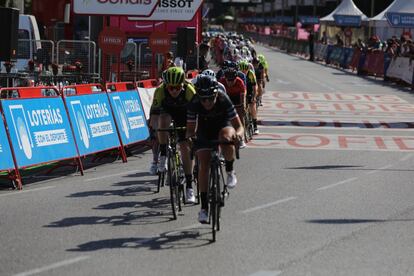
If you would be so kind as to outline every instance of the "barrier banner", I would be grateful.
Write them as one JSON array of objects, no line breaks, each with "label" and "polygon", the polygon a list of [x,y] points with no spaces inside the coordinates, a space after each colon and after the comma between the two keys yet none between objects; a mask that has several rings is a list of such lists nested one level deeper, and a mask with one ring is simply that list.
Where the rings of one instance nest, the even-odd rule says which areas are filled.
[{"label": "barrier banner", "polygon": [[384,76],[388,75],[387,74],[387,71],[391,62],[392,58],[390,54],[386,53],[384,55]]},{"label": "barrier banner", "polygon": [[120,143],[115,124],[111,111],[109,102],[106,93],[100,93],[98,94],[93,94],[74,96],[69,96],[65,98],[67,108],[80,154],[82,156],[107,150],[120,147]]},{"label": "barrier banner", "polygon": [[329,64],[331,60],[330,59],[333,49],[334,51],[334,46],[332,45],[328,45],[327,48],[325,55],[325,60],[327,64]]},{"label": "barrier banner", "polygon": [[361,56],[361,50],[359,49],[357,49],[353,51],[353,55],[352,56],[350,64],[349,62],[349,67],[353,69],[354,70],[358,68],[360,56]]},{"label": "barrier banner", "polygon": [[348,68],[353,56],[354,49],[352,48],[344,48],[341,57],[341,67],[346,68]]},{"label": "barrier banner", "polygon": [[4,125],[3,121],[1,118],[1,114],[0,117],[0,171],[5,170],[13,169],[14,165],[11,151],[8,139]]},{"label": "barrier banner", "polygon": [[142,101],[142,103],[146,118],[149,119],[150,114],[150,110],[152,103],[155,91],[156,88],[147,89],[141,88],[137,88],[138,92]]},{"label": "barrier banner", "polygon": [[405,57],[398,57],[394,59],[393,58],[388,68],[387,75],[389,77],[390,77],[403,80],[408,83],[411,84],[413,83],[413,63],[411,63],[409,58]]},{"label": "barrier banner", "polygon": [[119,130],[122,141],[124,145],[132,144],[141,141],[145,140],[149,137],[149,133],[143,108],[140,98],[136,90],[120,92],[113,92],[108,94],[110,99],[111,104],[114,114]]},{"label": "barrier banner", "polygon": [[58,97],[52,98],[39,98],[29,99],[1,100],[2,108],[9,131],[11,142],[16,158],[18,167],[20,168],[42,163],[67,159],[74,158],[78,156],[69,121],[62,98]]}]

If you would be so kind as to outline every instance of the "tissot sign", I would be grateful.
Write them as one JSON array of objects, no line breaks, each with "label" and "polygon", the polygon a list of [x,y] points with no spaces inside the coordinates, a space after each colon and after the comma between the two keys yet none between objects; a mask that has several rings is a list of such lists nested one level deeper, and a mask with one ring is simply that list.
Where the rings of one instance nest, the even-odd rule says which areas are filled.
[{"label": "tissot sign", "polygon": [[73,0],[74,6],[74,12],[78,14],[85,14],[92,15],[90,14],[101,15],[132,15],[147,16],[151,15],[155,8],[158,3],[158,0]]},{"label": "tissot sign", "polygon": [[160,0],[155,10],[151,16],[147,17],[129,17],[128,20],[137,20],[141,21],[145,20],[166,21],[190,21],[194,16],[201,5],[203,1],[201,0]]}]

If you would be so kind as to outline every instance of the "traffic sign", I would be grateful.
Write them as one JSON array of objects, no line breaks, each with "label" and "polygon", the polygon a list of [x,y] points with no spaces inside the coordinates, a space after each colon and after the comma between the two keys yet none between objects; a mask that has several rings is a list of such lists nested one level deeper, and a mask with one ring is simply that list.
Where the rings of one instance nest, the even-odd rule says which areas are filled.
[{"label": "traffic sign", "polygon": [[105,54],[120,54],[120,53],[123,49],[126,43],[126,37],[125,33],[120,30],[119,28],[115,27],[107,27],[103,29],[99,35],[99,39],[98,42],[99,46]]},{"label": "traffic sign", "polygon": [[171,40],[167,32],[153,32],[149,37],[149,46],[151,49],[153,53],[165,53],[169,51],[171,46]]},{"label": "traffic sign", "polygon": [[147,17],[129,17],[128,20],[139,21],[149,20],[160,21],[191,21],[202,4],[203,0],[160,0],[158,5],[156,6],[155,10],[151,16]]},{"label": "traffic sign", "polygon": [[78,14],[93,15],[128,15],[149,16],[153,13],[158,3],[158,0],[97,0],[73,0],[74,6],[74,13]]}]

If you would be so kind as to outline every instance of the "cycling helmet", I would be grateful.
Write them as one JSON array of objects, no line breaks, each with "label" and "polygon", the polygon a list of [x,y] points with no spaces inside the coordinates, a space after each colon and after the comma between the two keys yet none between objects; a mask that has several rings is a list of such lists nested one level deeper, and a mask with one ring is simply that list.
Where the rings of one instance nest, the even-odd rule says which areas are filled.
[{"label": "cycling helmet", "polygon": [[212,70],[211,69],[207,69],[205,70],[200,74],[205,75],[215,78],[216,77],[216,73]]},{"label": "cycling helmet", "polygon": [[249,70],[249,63],[247,61],[243,60],[238,63],[238,67],[240,71],[245,71]]},{"label": "cycling helmet", "polygon": [[236,68],[236,63],[230,60],[224,60],[222,67],[225,68]]},{"label": "cycling helmet", "polygon": [[261,63],[265,62],[265,58],[263,54],[259,54],[258,56],[257,54],[257,57],[260,62]]},{"label": "cycling helmet", "polygon": [[202,98],[211,97],[215,95],[218,91],[218,85],[217,81],[216,81],[209,76],[205,75],[200,75],[200,76],[195,84],[197,95]]},{"label": "cycling helmet", "polygon": [[178,85],[183,83],[185,78],[185,74],[183,69],[180,67],[171,67],[164,71],[162,76],[163,80],[166,85]]},{"label": "cycling helmet", "polygon": [[232,68],[229,68],[225,70],[224,75],[226,79],[231,80],[235,79],[237,77],[237,73],[236,69]]}]

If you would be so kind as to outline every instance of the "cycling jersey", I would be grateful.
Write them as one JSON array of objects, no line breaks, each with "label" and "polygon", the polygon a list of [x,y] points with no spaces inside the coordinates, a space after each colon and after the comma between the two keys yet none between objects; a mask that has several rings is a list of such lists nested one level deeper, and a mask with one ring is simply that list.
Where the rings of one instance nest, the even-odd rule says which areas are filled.
[{"label": "cycling jersey", "polygon": [[256,69],[255,67],[255,73],[257,81],[259,81],[263,80],[263,76],[264,68],[262,64],[260,62],[257,67]]},{"label": "cycling jersey", "polygon": [[[153,102],[150,110],[150,114],[153,115],[165,114],[165,113],[169,114],[174,121],[176,126],[180,127],[184,127],[186,124],[186,120],[187,110],[188,106],[195,94],[194,87],[189,83],[185,83],[178,97],[173,98],[167,90],[165,83],[160,86],[155,90]],[[178,141],[185,141],[185,130],[179,130],[178,133]]]},{"label": "cycling jersey", "polygon": [[225,87],[226,91],[227,94],[233,103],[235,105],[239,105],[242,103],[241,100],[246,91],[246,88],[243,81],[238,77],[236,77],[236,81],[235,82],[232,86],[228,85],[227,81],[225,78],[221,78],[220,81]]},{"label": "cycling jersey", "polygon": [[[218,139],[218,136],[221,129],[225,127],[231,126],[231,121],[238,116],[234,107],[231,101],[227,95],[223,91],[218,91],[216,102],[214,106],[211,110],[206,110],[203,106],[199,99],[198,95],[194,96],[193,101],[189,104],[187,112],[187,123],[197,123],[197,139],[204,140],[209,140]],[[201,144],[196,147],[198,148],[202,148]]]},{"label": "cycling jersey", "polygon": [[186,113],[187,106],[192,99],[196,92],[193,86],[189,83],[185,83],[178,97],[174,98],[169,93],[165,84],[163,84],[156,89],[154,95],[153,102],[151,108],[151,114],[155,114],[168,113],[171,115],[175,113]]},{"label": "cycling jersey", "polygon": [[246,76],[246,81],[247,85],[246,86],[247,94],[249,94],[253,93],[253,88],[256,84],[257,82],[255,73],[251,70],[248,70]]}]

